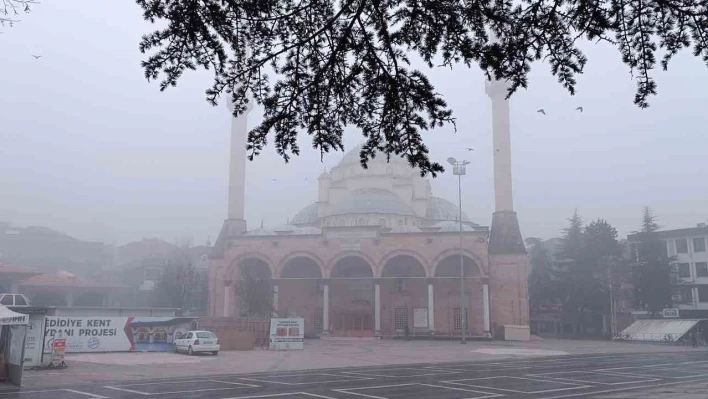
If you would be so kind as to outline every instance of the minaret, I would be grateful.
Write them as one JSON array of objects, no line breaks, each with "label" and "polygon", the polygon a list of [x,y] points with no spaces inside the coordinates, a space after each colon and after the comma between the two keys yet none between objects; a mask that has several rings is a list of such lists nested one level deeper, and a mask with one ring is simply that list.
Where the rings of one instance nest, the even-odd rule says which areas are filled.
[{"label": "minaret", "polygon": [[511,167],[510,117],[509,116],[509,102],[506,98],[508,87],[508,83],[501,81],[495,81],[486,83],[486,91],[492,102],[493,138],[494,182],[495,206],[495,212],[513,212],[512,176]]},{"label": "minaret", "polygon": [[245,198],[245,180],[246,158],[246,140],[248,131],[247,120],[247,116],[252,108],[252,102],[249,102],[245,111],[237,117],[233,117],[234,107],[230,97],[227,101],[227,105],[231,119],[230,151],[227,220],[244,220]]},{"label": "minaret", "polygon": [[497,81],[486,82],[486,92],[492,101],[492,115],[495,206],[488,245],[489,257],[490,298],[491,306],[492,325],[498,327],[505,325],[528,325],[529,321],[528,292],[527,294],[528,259],[519,226],[517,215],[513,208],[511,150],[509,102],[506,97],[508,93],[508,81]]}]

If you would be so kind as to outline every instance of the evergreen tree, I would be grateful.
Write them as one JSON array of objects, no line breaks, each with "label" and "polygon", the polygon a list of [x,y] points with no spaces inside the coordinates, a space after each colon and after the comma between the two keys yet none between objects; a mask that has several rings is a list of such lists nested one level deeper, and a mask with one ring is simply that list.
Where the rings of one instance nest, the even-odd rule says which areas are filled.
[{"label": "evergreen tree", "polygon": [[655,315],[661,312],[663,308],[672,307],[672,295],[678,282],[677,270],[672,258],[668,256],[666,243],[655,234],[659,226],[649,207],[645,206],[643,212],[641,229],[638,233],[639,242],[633,255],[634,261],[635,298],[640,309],[644,309]]},{"label": "evergreen tree", "polygon": [[598,318],[590,319],[588,313],[596,315],[608,315],[610,310],[610,304],[609,285],[613,277],[611,271],[621,263],[621,248],[617,239],[618,234],[616,229],[603,219],[597,219],[585,227],[577,210],[569,220],[570,224],[568,228],[564,229],[561,246],[555,260],[558,277],[557,290],[562,298],[566,315],[574,315],[576,323],[584,328],[590,326],[599,331],[602,325],[602,319]]},{"label": "evergreen tree", "polygon": [[658,91],[652,76],[659,51],[663,56],[660,64],[665,70],[673,55],[688,48],[703,61],[708,60],[708,4],[703,0],[649,0],[645,1],[583,0],[474,1],[441,0],[137,0],[145,19],[158,27],[141,38],[140,51],[149,54],[142,64],[146,78],[160,81],[161,90],[176,85],[186,71],[202,68],[213,72],[213,83],[205,93],[212,105],[226,97],[235,104],[234,114],[244,112],[249,99],[263,106],[263,119],[247,136],[251,158],[258,155],[270,141],[285,162],[299,153],[298,134],[308,134],[313,148],[323,152],[343,149],[344,126],[355,127],[367,139],[359,154],[363,164],[380,151],[404,156],[411,165],[433,175],[444,170],[441,164],[430,160],[422,133],[455,122],[451,109],[427,74],[426,68],[478,65],[487,78],[509,82],[508,94],[527,86],[530,70],[542,59],[570,95],[575,92],[577,74],[581,74],[588,59],[581,49],[582,38],[614,46],[638,83],[634,101],[639,107],[648,107],[648,98]]},{"label": "evergreen tree", "polygon": [[549,250],[544,247],[542,240],[532,237],[525,240],[528,248],[530,248],[530,256],[531,272],[529,276],[529,290],[530,310],[532,314],[537,314],[541,305],[555,304],[557,300],[557,289],[554,272],[554,266],[552,257]]}]

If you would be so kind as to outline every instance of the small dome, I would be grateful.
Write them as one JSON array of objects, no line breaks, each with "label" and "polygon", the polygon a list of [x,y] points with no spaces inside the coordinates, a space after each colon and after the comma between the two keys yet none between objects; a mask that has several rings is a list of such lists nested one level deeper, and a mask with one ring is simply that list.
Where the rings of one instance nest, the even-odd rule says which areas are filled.
[{"label": "small dome", "polygon": [[[444,222],[439,222],[433,225],[434,228],[439,228],[438,232],[460,232],[459,222],[451,221],[442,221]],[[472,232],[477,230],[468,223],[463,222],[462,227],[462,232],[468,231]]]},{"label": "small dome", "polygon": [[330,173],[325,170],[318,178],[319,180],[323,179],[327,179],[331,178],[331,177]]},{"label": "small dome", "polygon": [[390,233],[415,233],[422,232],[420,231],[422,230],[415,226],[407,225],[397,225],[392,228],[389,232]]},{"label": "small dome", "polygon": [[290,224],[295,226],[317,224],[318,222],[318,203],[314,203],[307,206],[301,210],[290,220]]},{"label": "small dome", "polygon": [[246,232],[245,235],[248,236],[272,236],[277,234],[273,231],[274,230],[263,228],[256,228],[258,229],[251,230]]},{"label": "small dome", "polygon": [[286,224],[284,225],[280,225],[273,228],[271,230],[277,233],[291,233],[299,229],[297,228],[299,227],[290,224]]},{"label": "small dome", "polygon": [[[426,219],[432,221],[455,221],[459,220],[459,207],[456,205],[445,199],[437,197],[430,197],[427,205],[426,214]],[[462,222],[472,222],[463,211],[462,216]]]},{"label": "small dome", "polygon": [[[363,146],[360,144],[355,147],[351,150],[345,153],[345,154],[337,166],[339,167],[344,166],[355,164],[360,165],[360,152]],[[389,162],[385,153],[378,152],[375,158],[369,160],[369,164],[376,162],[377,163],[385,163]],[[405,158],[398,156],[394,154],[391,154],[390,163],[402,163],[410,167],[408,162]]]},{"label": "small dome", "polygon": [[412,209],[396,195],[389,191],[377,189],[364,189],[352,193],[349,197],[338,203],[333,205],[331,215],[364,214],[393,214],[411,216],[415,215]]}]

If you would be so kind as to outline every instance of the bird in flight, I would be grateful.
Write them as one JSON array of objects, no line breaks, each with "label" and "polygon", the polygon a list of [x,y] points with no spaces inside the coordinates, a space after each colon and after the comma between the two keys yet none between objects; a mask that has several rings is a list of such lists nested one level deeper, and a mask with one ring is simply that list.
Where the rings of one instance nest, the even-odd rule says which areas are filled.
[{"label": "bird in flight", "polygon": [[582,113],[583,111],[583,108],[584,107],[580,106],[575,109],[579,111]]},{"label": "bird in flight", "polygon": [[546,113],[544,109],[540,109],[536,111],[539,113],[543,113],[541,114],[546,115]]},{"label": "bird in flight", "polygon": [[472,148],[467,147],[466,150],[470,151],[474,151],[474,149]]},{"label": "bird in flight", "polygon": [[32,57],[35,57],[33,58],[38,59],[42,57],[41,55],[34,55],[33,53]]}]

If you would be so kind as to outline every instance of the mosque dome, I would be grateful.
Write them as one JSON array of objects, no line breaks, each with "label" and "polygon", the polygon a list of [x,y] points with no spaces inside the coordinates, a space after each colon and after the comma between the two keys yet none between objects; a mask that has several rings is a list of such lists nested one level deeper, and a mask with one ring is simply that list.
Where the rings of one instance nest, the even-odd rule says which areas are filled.
[{"label": "mosque dome", "polygon": [[[360,165],[360,152],[363,146],[364,145],[358,145],[346,153],[340,161],[337,166],[339,167],[353,165]],[[401,163],[409,166],[408,161],[404,158],[391,153],[390,162],[387,158],[386,154],[382,152],[377,152],[376,157],[369,160],[369,164],[374,163]]]},{"label": "mosque dome", "polygon": [[[445,199],[437,197],[430,197],[427,206],[425,219],[432,221],[457,221],[459,218],[459,210],[458,206]],[[462,222],[472,222],[463,211],[462,216]]]},{"label": "mosque dome", "polygon": [[[438,232],[459,232],[460,230],[459,222],[451,221],[442,221],[444,222],[439,222],[433,225],[434,228],[439,228]],[[475,227],[473,227],[477,225],[471,225],[468,223],[462,223],[462,231],[466,232],[469,231],[469,232],[476,231]]]},{"label": "mosque dome", "polygon": [[302,209],[290,220],[290,224],[298,226],[305,225],[313,225],[318,223],[318,205],[316,202],[309,205]]},{"label": "mosque dome", "polygon": [[392,214],[410,216],[416,216],[410,206],[401,200],[398,196],[391,192],[385,190],[375,189],[364,189],[352,193],[349,197],[338,203],[334,204],[330,215],[365,214]]}]

